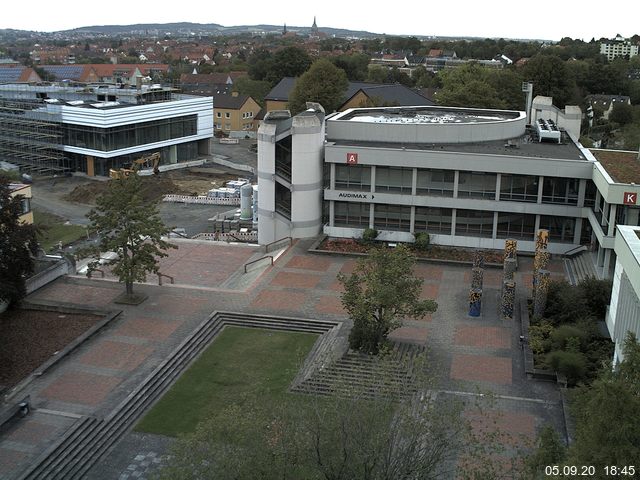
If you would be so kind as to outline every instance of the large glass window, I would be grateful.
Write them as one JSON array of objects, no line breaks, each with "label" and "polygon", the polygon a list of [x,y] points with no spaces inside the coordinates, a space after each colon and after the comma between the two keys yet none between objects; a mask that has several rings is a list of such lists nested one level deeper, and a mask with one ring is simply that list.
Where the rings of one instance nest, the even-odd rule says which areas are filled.
[{"label": "large glass window", "polygon": [[376,167],[375,182],[376,182],[375,191],[378,192],[394,192],[406,194],[411,194],[412,190],[412,185],[413,169],[409,168],[391,167]]},{"label": "large glass window", "polygon": [[450,235],[451,231],[452,209],[448,208],[416,207],[415,210],[415,215],[414,232],[422,232],[443,234]]},{"label": "large glass window", "polygon": [[489,211],[456,209],[456,221],[455,232],[456,236],[469,236],[492,237],[494,213]]},{"label": "large glass window", "polygon": [[353,165],[335,165],[335,188],[342,190],[355,190],[370,191],[371,181],[371,167],[367,166]]},{"label": "large glass window", "polygon": [[571,178],[545,177],[543,183],[543,190],[542,203],[548,203],[574,205],[577,205],[578,201],[578,195],[579,179]]},{"label": "large glass window", "polygon": [[561,243],[573,243],[576,219],[571,217],[549,216],[541,215],[540,220],[540,228],[549,230],[550,240]]},{"label": "large glass window", "polygon": [[535,215],[527,214],[504,212],[500,212],[498,215],[497,234],[497,238],[510,238],[526,240],[534,240],[535,220]]},{"label": "large glass window", "polygon": [[369,228],[369,220],[370,204],[366,203],[344,202],[335,201],[334,204],[334,226],[346,227],[365,228]]},{"label": "large glass window", "polygon": [[110,151],[195,135],[197,131],[197,115],[189,115],[120,126],[111,128],[99,128],[68,124],[64,124],[64,140],[65,145],[73,146],[102,151]]},{"label": "large glass window", "polygon": [[410,232],[410,227],[411,207],[407,206],[377,204],[374,207],[374,225],[375,229],[402,231]]},{"label": "large glass window", "polygon": [[597,188],[592,180],[587,180],[586,185],[584,206],[588,207],[592,207],[595,205],[595,201],[597,192]]},{"label": "large glass window", "polygon": [[515,175],[503,174],[501,177],[501,183],[500,200],[507,200],[525,202],[537,202],[539,178],[538,176]]},{"label": "large glass window", "polygon": [[421,169],[417,169],[417,195],[432,195],[452,197],[454,189],[455,173],[453,170]]},{"label": "large glass window", "polygon": [[459,172],[458,193],[458,197],[483,198],[495,200],[496,188],[496,173],[473,172],[461,171]]}]

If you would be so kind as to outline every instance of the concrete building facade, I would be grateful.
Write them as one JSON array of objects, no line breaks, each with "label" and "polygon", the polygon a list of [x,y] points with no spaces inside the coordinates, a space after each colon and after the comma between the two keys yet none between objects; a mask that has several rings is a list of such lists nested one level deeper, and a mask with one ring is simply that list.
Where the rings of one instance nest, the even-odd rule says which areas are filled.
[{"label": "concrete building facade", "polygon": [[613,282],[611,301],[607,313],[606,322],[611,338],[615,343],[614,364],[624,360],[623,349],[626,334],[630,331],[640,338],[640,228],[629,226],[618,226],[618,233],[615,240],[615,250],[617,257]]},{"label": "concrete building facade", "polygon": [[[628,179],[615,179],[590,151],[582,147],[573,133],[573,109],[545,120],[543,108],[530,126],[524,112],[426,106],[421,107],[357,108],[324,117],[310,109],[302,115],[322,121],[313,132],[306,131],[304,143],[319,146],[312,159],[299,155],[295,147],[299,133],[296,125],[300,117],[275,116],[259,130],[258,170],[261,207],[259,213],[259,242],[264,243],[286,236],[315,235],[319,228],[300,229],[294,216],[281,215],[284,206],[291,211],[306,212],[305,220],[322,218],[322,232],[331,237],[359,238],[367,227],[377,229],[381,240],[412,242],[416,233],[428,232],[435,244],[478,248],[503,249],[505,238],[517,238],[519,250],[533,252],[535,248],[535,232],[542,227],[550,231],[549,253],[561,254],[581,246],[594,252],[593,259],[600,277],[611,276],[615,261],[614,242],[616,224],[638,224],[640,185]],[[274,159],[278,152],[287,152],[285,167],[278,169]],[[313,191],[312,202],[294,195],[300,191]],[[305,169],[304,182],[299,184],[292,172]],[[314,196],[322,184],[321,202]],[[558,127],[561,118],[568,128]],[[326,136],[321,124],[326,124]]]}]

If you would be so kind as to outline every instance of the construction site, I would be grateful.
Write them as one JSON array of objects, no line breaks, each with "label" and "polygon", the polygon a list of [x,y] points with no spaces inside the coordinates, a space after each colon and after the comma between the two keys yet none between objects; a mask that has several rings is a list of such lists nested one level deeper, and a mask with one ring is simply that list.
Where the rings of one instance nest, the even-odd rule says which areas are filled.
[{"label": "construction site", "polygon": [[65,161],[62,145],[62,132],[61,115],[50,110],[42,108],[44,100],[7,99],[0,97],[0,159],[18,165],[21,171],[28,173],[63,173],[70,170]]}]

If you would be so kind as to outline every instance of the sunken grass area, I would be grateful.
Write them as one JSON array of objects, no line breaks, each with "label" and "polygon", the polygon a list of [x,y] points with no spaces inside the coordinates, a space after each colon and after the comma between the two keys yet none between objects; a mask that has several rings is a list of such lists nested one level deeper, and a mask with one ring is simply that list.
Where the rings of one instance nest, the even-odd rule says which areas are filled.
[{"label": "sunken grass area", "polygon": [[200,421],[217,412],[234,404],[240,405],[253,398],[259,398],[261,403],[275,405],[286,396],[290,384],[318,336],[313,334],[234,327],[226,327],[135,427],[136,431],[173,436],[193,432]]},{"label": "sunken grass area", "polygon": [[50,252],[61,242],[64,246],[72,243],[86,236],[86,227],[79,225],[66,225],[64,219],[58,216],[41,210],[33,209],[34,219],[34,223],[38,228],[37,237],[40,244],[45,251]]}]

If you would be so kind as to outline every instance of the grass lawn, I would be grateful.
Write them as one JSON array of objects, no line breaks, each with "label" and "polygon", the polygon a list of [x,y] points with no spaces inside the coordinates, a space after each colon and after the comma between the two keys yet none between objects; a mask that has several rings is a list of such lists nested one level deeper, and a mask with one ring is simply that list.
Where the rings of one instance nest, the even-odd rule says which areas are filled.
[{"label": "grass lawn", "polygon": [[60,242],[64,245],[70,244],[86,235],[86,227],[78,225],[64,225],[64,220],[59,216],[39,210],[33,209],[34,219],[34,224],[42,230],[37,234],[38,241],[44,250],[48,252]]},{"label": "grass lawn", "polygon": [[232,404],[241,404],[246,397],[259,397],[261,402],[274,404],[287,394],[287,389],[306,356],[316,340],[318,335],[293,332],[285,332],[235,327],[226,327],[196,361],[136,426],[137,431],[173,436],[193,432],[199,421],[207,417],[208,412],[222,409]]}]

